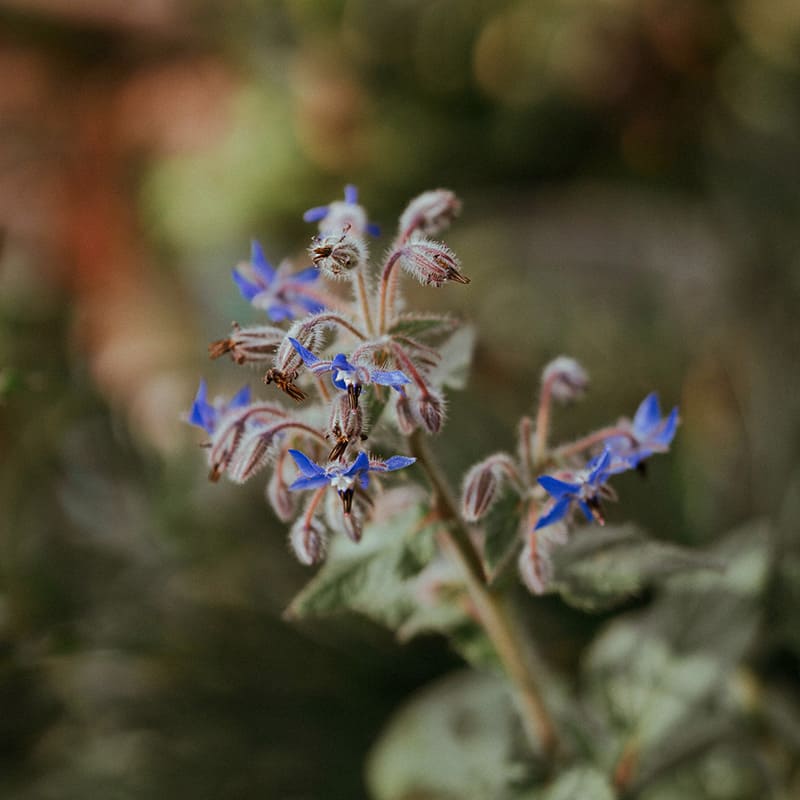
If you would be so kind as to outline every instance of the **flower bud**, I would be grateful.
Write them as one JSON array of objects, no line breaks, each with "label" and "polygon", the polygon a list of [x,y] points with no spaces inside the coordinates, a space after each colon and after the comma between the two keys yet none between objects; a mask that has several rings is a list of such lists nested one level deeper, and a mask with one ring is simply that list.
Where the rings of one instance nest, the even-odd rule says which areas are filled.
[{"label": "flower bud", "polygon": [[580,398],[588,387],[589,379],[587,372],[575,359],[565,356],[559,356],[548,364],[542,372],[542,382],[545,386],[549,385],[552,397],[561,402],[566,402]]},{"label": "flower bud", "polygon": [[340,235],[346,231],[350,230],[362,237],[368,228],[368,220],[364,208],[356,203],[337,201],[328,204],[327,213],[319,222],[319,228],[321,235]]},{"label": "flower bud", "polygon": [[497,493],[500,483],[499,476],[491,463],[486,460],[474,465],[467,473],[464,480],[462,492],[462,512],[464,519],[468,522],[476,522],[485,515],[497,497]]},{"label": "flower bud", "polygon": [[254,326],[243,328],[234,322],[231,336],[211,343],[208,348],[210,358],[215,359],[227,353],[230,354],[231,359],[238,364],[259,364],[267,362],[283,339],[285,335],[284,330],[271,326]]},{"label": "flower bud", "polygon": [[235,483],[243,483],[265,466],[271,458],[270,448],[273,442],[273,436],[271,428],[263,428],[259,426],[249,429],[244,433],[236,450],[230,458],[227,467],[228,477]]},{"label": "flower bud", "polygon": [[460,272],[460,264],[454,253],[444,244],[416,236],[400,249],[400,264],[404,269],[421,283],[440,287],[449,281],[465,284],[470,283],[470,279]]},{"label": "flower bud", "polygon": [[336,279],[346,279],[365,263],[367,259],[366,245],[362,239],[347,232],[340,235],[327,235],[315,238],[309,250],[314,265],[329,277]]},{"label": "flower bud", "polygon": [[313,517],[307,520],[303,514],[295,523],[290,530],[289,543],[291,548],[300,562],[305,565],[310,566],[321,561],[324,557],[327,545],[327,535],[325,529],[317,518]]},{"label": "flower bud", "polygon": [[407,436],[414,432],[420,424],[414,414],[408,395],[404,393],[398,396],[395,408],[398,427],[401,433]]},{"label": "flower bud", "polygon": [[544,545],[545,539],[534,532],[530,532],[518,559],[518,565],[520,576],[527,587],[533,594],[540,595],[546,593],[552,576],[552,564],[548,550]]},{"label": "flower bud", "polygon": [[443,398],[431,390],[429,390],[420,395],[417,405],[417,411],[420,419],[429,433],[438,433],[443,425],[445,416],[445,403]]},{"label": "flower bud", "polygon": [[360,406],[353,407],[347,394],[341,394],[332,402],[329,430],[327,437],[332,443],[332,449],[327,457],[330,462],[342,459],[350,445],[360,445],[367,437],[364,431],[363,413]]},{"label": "flower bud", "polygon": [[295,514],[297,494],[288,491],[288,487],[283,477],[281,469],[276,467],[271,476],[266,488],[266,498],[280,520],[284,522],[289,522]]},{"label": "flower bud", "polygon": [[453,192],[443,189],[439,189],[424,192],[411,201],[401,216],[399,224],[402,236],[407,236],[414,231],[420,231],[425,234],[430,235],[436,234],[448,226],[461,209],[461,203]]}]

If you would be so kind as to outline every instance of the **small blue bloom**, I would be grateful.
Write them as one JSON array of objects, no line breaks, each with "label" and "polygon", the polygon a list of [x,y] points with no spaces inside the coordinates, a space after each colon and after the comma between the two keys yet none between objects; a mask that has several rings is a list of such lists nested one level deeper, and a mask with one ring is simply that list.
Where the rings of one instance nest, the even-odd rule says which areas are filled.
[{"label": "small blue bloom", "polygon": [[675,436],[679,420],[678,407],[674,408],[667,417],[662,418],[660,405],[657,393],[652,391],[640,404],[625,435],[614,436],[606,441],[606,446],[611,450],[614,462],[610,471],[614,473],[637,467],[652,454],[666,452]]},{"label": "small blue bloom", "polygon": [[251,246],[251,258],[252,276],[248,277],[236,267],[231,274],[243,297],[254,306],[265,310],[273,321],[290,320],[309,313],[317,313],[324,309],[324,305],[308,286],[320,278],[318,270],[312,267],[293,273],[289,272],[288,263],[276,269],[267,260],[259,243],[253,239]]},{"label": "small blue bloom", "polygon": [[209,435],[213,434],[220,419],[230,410],[250,405],[250,386],[245,386],[227,403],[220,399],[216,400],[213,404],[207,401],[207,382],[202,378],[187,421],[191,424],[203,428]]},{"label": "small blue bloom", "polygon": [[538,483],[551,495],[555,502],[547,512],[539,518],[534,529],[537,530],[564,519],[573,506],[577,505],[589,521],[596,521],[600,524],[604,523],[600,507],[599,497],[603,492],[605,483],[609,476],[609,468],[612,463],[612,455],[609,449],[605,449],[602,453],[589,461],[584,469],[576,473],[573,481],[563,481],[547,475],[538,478]]},{"label": "small blue bloom", "polygon": [[336,388],[347,392],[350,397],[352,407],[355,408],[363,385],[371,383],[390,386],[400,393],[404,392],[403,386],[412,381],[400,370],[379,370],[370,366],[360,365],[354,365],[348,361],[345,355],[340,353],[330,360],[320,359],[304,347],[295,339],[290,337],[289,341],[300,356],[308,369],[317,375],[332,372],[332,381]]},{"label": "small blue bloom", "polygon": [[295,491],[320,488],[329,485],[336,490],[343,502],[345,514],[350,512],[356,483],[365,491],[369,485],[369,472],[383,473],[398,470],[413,464],[417,459],[403,456],[393,456],[385,461],[371,460],[363,450],[349,466],[338,462],[329,464],[326,468],[321,466],[310,459],[300,451],[290,449],[289,451],[301,475],[288,487],[290,491]]},{"label": "small blue bloom", "polygon": [[344,201],[335,201],[327,205],[314,207],[306,211],[303,215],[304,222],[320,222],[320,231],[324,233],[339,233],[348,224],[353,226],[360,235],[366,230],[369,234],[376,237],[380,235],[380,227],[376,224],[368,222],[363,210],[358,204],[358,190],[354,185],[348,184],[344,191]]}]

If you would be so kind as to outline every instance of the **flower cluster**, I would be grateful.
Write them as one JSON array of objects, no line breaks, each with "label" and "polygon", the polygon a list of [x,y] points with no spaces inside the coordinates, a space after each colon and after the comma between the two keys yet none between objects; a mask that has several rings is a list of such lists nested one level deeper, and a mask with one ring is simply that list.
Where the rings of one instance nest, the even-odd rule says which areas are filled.
[{"label": "flower cluster", "polygon": [[[451,249],[429,237],[446,227],[460,209],[459,201],[447,190],[428,191],[412,201],[402,215],[397,233],[377,271],[370,268],[366,236],[380,233],[359,203],[356,188],[348,185],[343,200],[308,210],[303,219],[319,226],[307,253],[312,264],[296,271],[288,260],[273,268],[257,241],[252,243],[250,260],[233,269],[233,279],[244,299],[269,317],[266,323],[243,327],[235,323],[229,336],[211,343],[208,350],[213,359],[227,354],[235,363],[254,365],[262,370],[264,383],[274,385],[291,403],[276,395],[267,402],[251,400],[249,390],[242,390],[230,401],[208,402],[206,382],[202,381],[188,420],[205,431],[210,478],[215,481],[223,476],[240,483],[271,466],[266,495],[276,514],[291,525],[289,543],[302,563],[311,564],[323,559],[330,533],[341,532],[357,542],[373,504],[371,494],[384,474],[410,467],[416,459],[401,454],[382,458],[365,449],[365,443],[418,430],[433,434],[441,429],[445,413],[444,387],[448,380],[447,365],[441,363],[441,349],[459,326],[450,317],[406,312],[398,283],[403,271],[429,286],[469,283]],[[336,282],[349,284],[349,291],[339,291]],[[302,509],[297,499],[307,492]]]},{"label": "flower cluster", "polygon": [[[279,389],[268,402],[252,401],[246,388],[229,401],[208,402],[206,382],[201,384],[188,420],[206,431],[210,478],[242,482],[271,465],[266,495],[277,515],[291,526],[289,542],[300,561],[309,565],[323,559],[330,534],[340,531],[357,542],[374,506],[372,494],[384,475],[413,465],[415,458],[403,455],[377,456],[365,447],[383,439],[401,440],[418,432],[438,434],[444,422],[448,368],[457,369],[441,357],[455,341],[459,323],[447,317],[406,311],[398,284],[403,271],[424,285],[469,284],[457,257],[444,243],[430,238],[449,224],[461,208],[457,198],[448,190],[427,191],[412,201],[400,217],[398,231],[379,267],[371,270],[366,237],[380,233],[358,201],[357,190],[349,185],[342,200],[308,210],[303,218],[319,226],[307,253],[312,265],[295,272],[286,260],[275,270],[254,241],[249,262],[234,269],[233,278],[244,298],[269,316],[269,323],[243,327],[235,323],[230,335],[209,345],[212,359],[228,354],[234,362],[261,368],[264,382]],[[522,579],[534,593],[546,592],[552,570],[551,553],[581,518],[603,525],[606,502],[616,498],[609,479],[629,469],[644,473],[648,457],[668,450],[679,424],[677,408],[663,417],[656,393],[648,394],[632,417],[559,447],[548,446],[551,405],[579,400],[589,386],[588,374],[575,359],[561,355],[544,368],[537,417],[521,419],[517,455],[498,452],[474,465],[464,476],[460,514],[468,525],[483,526],[483,541],[489,536],[488,515],[502,494],[512,493],[519,535],[498,566],[482,551],[487,574],[516,559]],[[301,508],[298,494],[308,493]]]},{"label": "flower cluster", "polygon": [[485,517],[505,486],[516,495],[524,512],[520,515],[518,568],[522,579],[533,592],[539,594],[546,591],[552,570],[551,555],[553,548],[566,540],[578,512],[590,523],[605,524],[604,503],[617,497],[608,482],[612,476],[631,469],[645,473],[645,460],[654,454],[667,451],[675,435],[679,420],[677,407],[663,418],[657,393],[653,392],[642,401],[632,419],[621,419],[616,425],[600,429],[574,442],[555,448],[547,447],[547,432],[552,401],[570,402],[581,396],[588,386],[588,374],[574,359],[562,356],[552,361],[543,371],[540,404],[536,422],[526,416],[520,421],[517,459],[506,453],[497,453],[473,466],[465,476],[462,493],[462,513],[468,522],[477,522]]}]

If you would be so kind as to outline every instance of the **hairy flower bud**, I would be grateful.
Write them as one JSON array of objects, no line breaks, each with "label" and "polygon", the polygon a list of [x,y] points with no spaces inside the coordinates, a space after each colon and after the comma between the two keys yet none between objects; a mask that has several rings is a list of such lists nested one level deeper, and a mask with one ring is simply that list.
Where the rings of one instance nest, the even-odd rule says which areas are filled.
[{"label": "hairy flower bud", "polygon": [[421,236],[416,236],[400,249],[399,262],[401,267],[421,283],[440,287],[450,280],[462,284],[469,284],[471,280],[460,272],[460,264],[456,256],[447,246],[442,243],[426,239]]},{"label": "hairy flower bud", "polygon": [[448,226],[461,209],[461,203],[453,192],[443,189],[438,189],[424,192],[411,201],[400,218],[399,224],[401,235],[407,236],[412,232],[417,230],[428,235],[436,234]]},{"label": "hairy flower bud", "polygon": [[270,450],[273,440],[272,430],[268,428],[255,427],[248,430],[243,434],[237,447],[229,459],[227,469],[228,477],[235,483],[243,483],[264,467],[268,462],[272,454]]},{"label": "hairy flower bud", "polygon": [[418,415],[428,432],[433,433],[438,433],[443,425],[445,416],[445,403],[443,397],[430,390],[422,393],[418,399],[417,408]]},{"label": "hairy flower bud", "polygon": [[328,437],[332,443],[332,448],[328,456],[329,461],[334,461],[342,459],[351,445],[358,447],[367,437],[364,431],[363,413],[361,407],[357,405],[353,407],[347,394],[341,394],[332,403]]},{"label": "hairy flower bud", "polygon": [[415,416],[408,395],[404,393],[398,396],[395,408],[397,421],[400,432],[407,436],[414,432],[419,426],[419,421]]},{"label": "hairy flower bud", "polygon": [[462,491],[462,515],[467,522],[476,522],[485,515],[496,498],[499,484],[498,476],[492,466],[483,461],[472,467],[466,474]]},{"label": "hairy flower bud", "polygon": [[549,386],[552,397],[561,402],[566,402],[580,398],[588,387],[589,379],[587,372],[575,359],[565,356],[559,356],[549,363],[542,372],[542,385]]},{"label": "hairy flower bud", "polygon": [[231,335],[227,338],[212,342],[209,346],[209,356],[215,360],[228,352],[232,360],[238,364],[261,364],[267,362],[275,352],[285,335],[285,331],[275,327],[266,325],[241,328],[237,323],[233,323]]},{"label": "hairy flower bud", "polygon": [[544,537],[540,537],[536,532],[532,532],[527,536],[525,544],[519,556],[518,565],[520,575],[527,588],[534,594],[541,595],[546,592],[552,576],[552,565]]},{"label": "hairy flower bud", "polygon": [[309,250],[314,265],[327,276],[336,279],[346,279],[367,262],[367,255],[366,246],[362,238],[345,231],[342,235],[327,235],[315,238]]},{"label": "hairy flower bud", "polygon": [[290,531],[289,542],[291,548],[300,562],[305,565],[310,566],[321,561],[324,557],[327,545],[327,534],[321,522],[315,517],[306,518],[305,513],[295,522]]},{"label": "hairy flower bud", "polygon": [[266,498],[280,520],[284,522],[289,522],[295,514],[296,508],[296,501],[297,495],[288,490],[288,486],[283,477],[282,471],[277,465],[266,486]]}]

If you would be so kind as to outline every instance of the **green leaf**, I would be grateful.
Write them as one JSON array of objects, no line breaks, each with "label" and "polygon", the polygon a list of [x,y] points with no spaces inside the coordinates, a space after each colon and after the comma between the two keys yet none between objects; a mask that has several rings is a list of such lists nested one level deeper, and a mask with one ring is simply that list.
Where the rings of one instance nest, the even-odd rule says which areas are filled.
[{"label": "green leaf", "polygon": [[388,334],[396,336],[402,336],[412,338],[446,333],[452,331],[460,325],[459,321],[447,316],[435,314],[411,313],[401,315],[389,329]]},{"label": "green leaf", "polygon": [[286,615],[297,617],[324,615],[346,611],[356,611],[392,628],[396,628],[414,613],[417,603],[408,579],[419,573],[435,554],[435,546],[432,529],[421,525],[424,509],[416,506],[398,515],[389,522],[367,525],[361,543],[354,544],[341,535],[337,537],[327,560],[316,575],[291,603]]},{"label": "green leaf", "polygon": [[726,715],[725,693],[726,681],[749,647],[757,630],[760,597],[767,577],[767,529],[760,522],[735,531],[707,554],[723,567],[717,570],[700,570],[670,577],[657,601],[646,611],[625,615],[607,626],[591,647],[585,666],[590,705],[606,726],[596,737],[597,747],[613,762],[625,746],[636,743],[638,772],[657,771],[659,763],[701,722],[711,722],[715,715]]},{"label": "green leaf", "polygon": [[551,587],[562,595],[566,602],[583,610],[596,611],[611,607],[637,593],[649,584],[678,572],[701,569],[720,569],[720,563],[705,553],[671,544],[650,540],[633,526],[584,528],[574,534],[570,542],[556,550],[553,557],[554,569]]},{"label": "green leaf", "polygon": [[604,774],[596,768],[589,766],[575,766],[564,772],[546,789],[527,794],[518,800],[615,800],[616,796]]},{"label": "green leaf", "polygon": [[490,575],[494,574],[498,569],[505,564],[515,548],[520,542],[520,528],[523,505],[519,495],[512,489],[506,488],[487,514],[483,522],[484,531],[483,548],[483,559]]},{"label": "green leaf", "polygon": [[368,387],[366,391],[362,393],[360,400],[363,410],[365,419],[370,431],[377,425],[388,402],[392,390],[388,387],[378,387],[374,385]]},{"label": "green leaf", "polygon": [[489,675],[470,672],[449,676],[422,691],[392,719],[370,755],[367,767],[367,782],[371,797],[377,800],[409,800],[413,798],[460,800],[500,800],[508,795],[509,787],[525,775],[525,766],[514,757],[521,732],[507,684],[502,679]]}]

